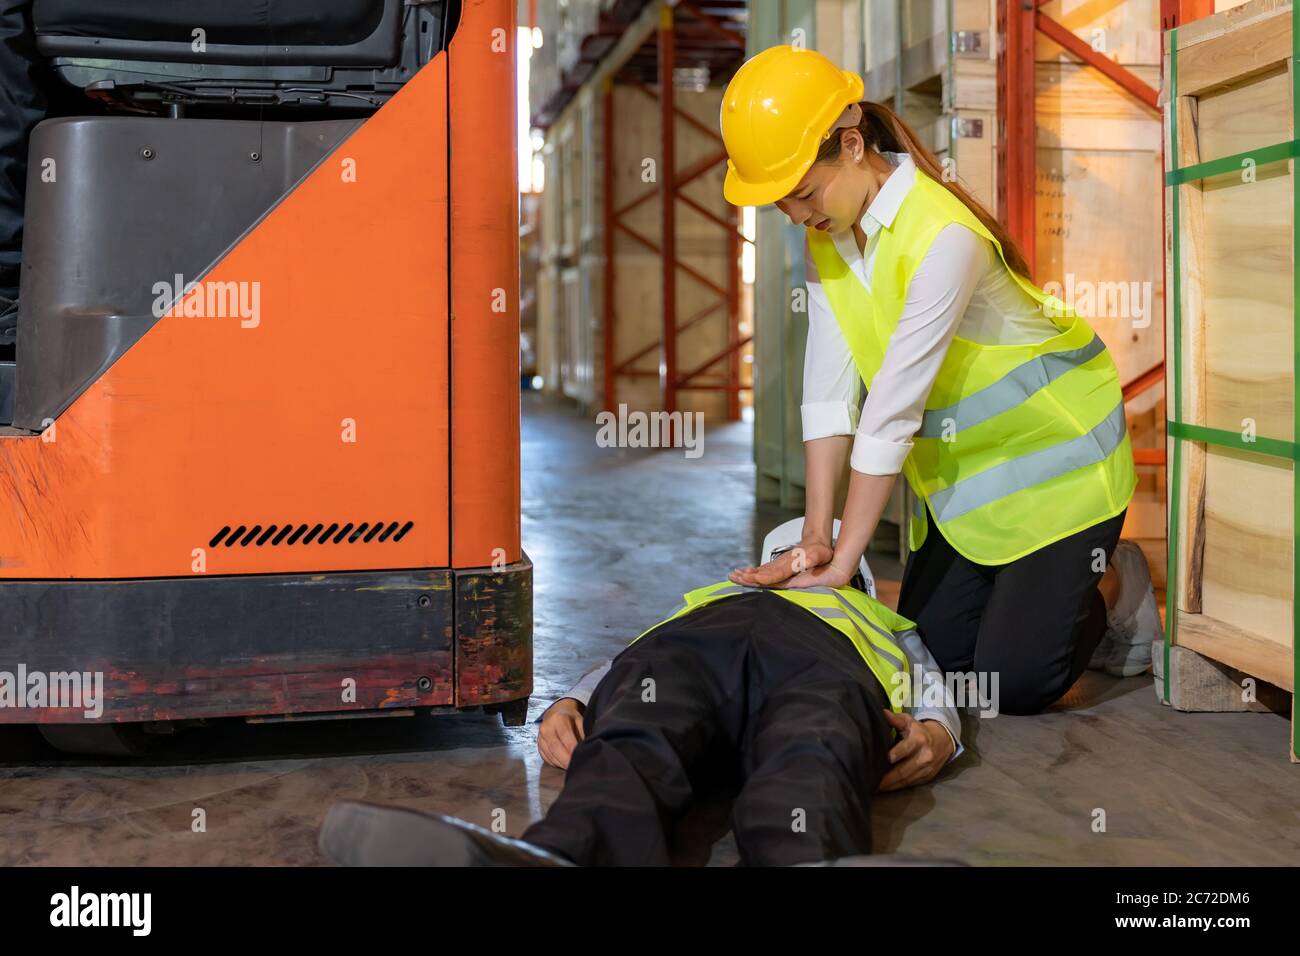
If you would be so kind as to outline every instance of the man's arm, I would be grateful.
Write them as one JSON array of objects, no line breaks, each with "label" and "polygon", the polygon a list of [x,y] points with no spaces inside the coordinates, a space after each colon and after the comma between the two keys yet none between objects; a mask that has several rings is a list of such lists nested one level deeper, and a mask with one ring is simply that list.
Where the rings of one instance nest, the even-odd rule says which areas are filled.
[{"label": "man's arm", "polygon": [[[589,671],[563,696],[552,703],[551,708],[562,700],[571,699],[577,701],[581,709],[585,709],[593,692],[610,668],[613,660],[608,660]],[[536,720],[541,721],[549,711],[550,707]]]},{"label": "man's arm", "polygon": [[[917,721],[933,720],[945,728],[952,738],[954,745],[954,751],[948,762],[953,760],[965,751],[960,739],[961,727],[955,701],[934,658],[914,628],[896,636],[914,673],[921,672],[923,693],[920,700],[913,701],[907,712]],[[927,696],[933,699],[937,696],[943,703],[925,703]]]},{"label": "man's arm", "polygon": [[558,768],[567,770],[573,752],[584,737],[584,711],[594,690],[609,670],[612,662],[606,661],[584,675],[568,693],[551,704],[538,719],[539,727],[537,739],[539,752],[546,762]]}]

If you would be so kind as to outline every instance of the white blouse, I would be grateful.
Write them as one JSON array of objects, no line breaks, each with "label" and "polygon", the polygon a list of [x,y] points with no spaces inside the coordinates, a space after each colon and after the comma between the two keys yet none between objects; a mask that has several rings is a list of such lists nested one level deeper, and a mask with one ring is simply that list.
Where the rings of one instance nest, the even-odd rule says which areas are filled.
[{"label": "white blouse", "polygon": [[[801,412],[804,441],[856,432],[850,462],[852,469],[866,474],[887,475],[900,472],[922,420],[924,405],[953,336],[985,344],[1030,344],[1054,336],[1060,331],[1006,271],[992,243],[960,224],[950,224],[939,233],[911,279],[904,308],[866,400],[858,404],[861,381],[805,242],[805,265],[809,302],[809,326],[805,357]],[[859,252],[852,228],[832,236],[842,257],[868,292],[880,227],[891,225],[918,172],[907,153],[884,153],[895,167],[858,222],[867,237],[865,257]]]}]

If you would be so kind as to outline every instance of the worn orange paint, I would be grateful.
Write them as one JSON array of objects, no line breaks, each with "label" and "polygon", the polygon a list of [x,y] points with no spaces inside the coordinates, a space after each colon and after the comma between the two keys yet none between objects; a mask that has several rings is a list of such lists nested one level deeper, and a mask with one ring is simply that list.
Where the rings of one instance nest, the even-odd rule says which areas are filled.
[{"label": "worn orange paint", "polygon": [[466,2],[460,25],[451,42],[452,194],[452,547],[453,567],[476,567],[520,560],[519,362],[518,183],[515,70],[517,13],[514,2]]}]

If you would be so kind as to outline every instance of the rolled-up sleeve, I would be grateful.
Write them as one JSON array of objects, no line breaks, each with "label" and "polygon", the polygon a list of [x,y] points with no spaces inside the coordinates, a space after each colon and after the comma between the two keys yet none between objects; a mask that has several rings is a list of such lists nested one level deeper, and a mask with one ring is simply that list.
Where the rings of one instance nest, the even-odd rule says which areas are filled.
[{"label": "rolled-up sleeve", "polygon": [[853,435],[858,422],[860,402],[860,379],[850,351],[839,327],[810,255],[805,246],[805,270],[808,294],[808,334],[805,352],[801,412],[803,441],[838,435]]},{"label": "rolled-up sleeve", "polygon": [[912,448],[912,437],[921,425],[926,400],[963,315],[989,263],[992,245],[962,224],[950,224],[940,232],[912,276],[902,314],[862,407],[850,460],[853,470],[872,475],[897,475]]},{"label": "rolled-up sleeve", "polygon": [[584,675],[566,694],[549,705],[543,713],[536,718],[535,722],[540,722],[554,705],[564,699],[575,699],[584,711],[596,688],[610,670],[612,663],[612,658],[593,668]]},{"label": "rolled-up sleeve", "polygon": [[[915,629],[910,629],[904,633],[895,635],[901,649],[908,657],[912,674],[920,674],[922,700],[911,700],[907,710],[914,719],[919,721],[930,720],[938,722],[950,735],[954,744],[954,751],[947,762],[953,761],[965,751],[961,739],[961,724],[955,700],[937,663]],[[926,702],[927,695],[932,702]]]}]

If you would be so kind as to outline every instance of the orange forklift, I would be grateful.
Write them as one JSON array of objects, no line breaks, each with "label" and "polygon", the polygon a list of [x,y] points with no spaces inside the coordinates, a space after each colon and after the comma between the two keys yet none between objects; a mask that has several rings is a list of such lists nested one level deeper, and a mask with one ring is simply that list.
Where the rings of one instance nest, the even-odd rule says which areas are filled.
[{"label": "orange forklift", "polygon": [[[36,724],[51,744],[74,752],[139,753],[153,734],[216,718],[284,719],[484,710],[521,725],[532,686],[531,565],[520,546],[515,0],[118,0],[33,0],[37,49],[62,79],[88,94],[86,114],[45,120],[31,135],[16,358],[0,365],[0,622],[1,723]],[[53,691],[62,675],[103,675],[100,713]],[[49,694],[29,696],[38,674]]]}]

